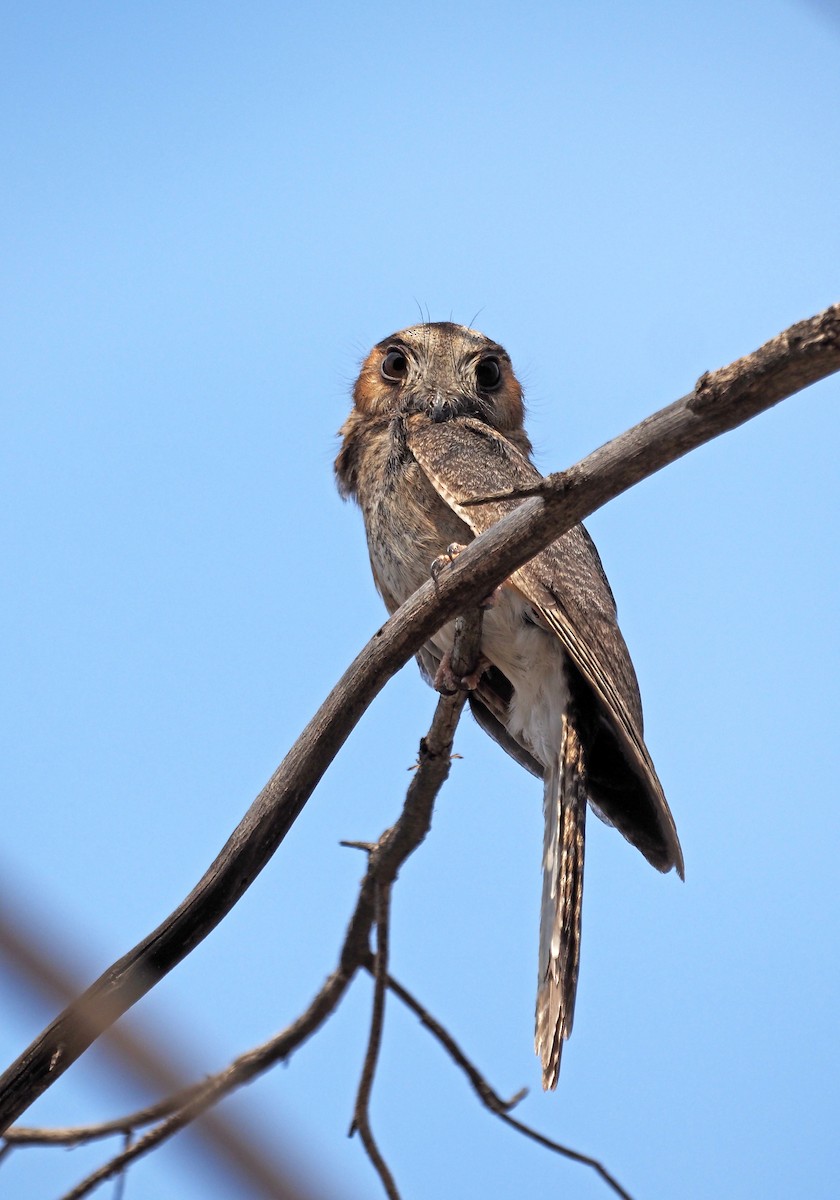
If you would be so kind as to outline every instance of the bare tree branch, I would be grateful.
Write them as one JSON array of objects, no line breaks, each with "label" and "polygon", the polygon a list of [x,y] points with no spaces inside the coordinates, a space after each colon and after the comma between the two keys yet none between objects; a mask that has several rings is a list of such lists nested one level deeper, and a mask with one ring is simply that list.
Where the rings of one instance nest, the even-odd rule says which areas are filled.
[{"label": "bare tree branch", "polygon": [[[465,1073],[484,1106],[506,1123],[530,1139],[562,1156],[592,1168],[622,1200],[633,1200],[630,1195],[598,1160],[574,1150],[541,1134],[529,1126],[510,1116],[510,1111],[527,1095],[527,1089],[523,1089],[508,1101],[502,1099],[468,1058],[452,1036],[416,999],[413,995],[390,975],[387,981],[388,987],[420,1020],[444,1048],[453,1060]],[[373,964],[367,963],[367,970],[373,970]]]},{"label": "bare tree branch", "polygon": [[191,1101],[202,1093],[205,1083],[200,1081],[155,1103],[111,1120],[77,1126],[63,1127],[41,1127],[11,1126],[4,1135],[4,1150],[20,1147],[61,1145],[71,1147],[88,1143],[118,1134],[126,1134],[165,1118],[187,1107]]},{"label": "bare tree branch", "polygon": [[[388,985],[389,926],[391,877],[383,881],[383,873],[389,870],[388,860],[381,856],[372,865],[376,873],[376,907],[377,949],[373,961],[374,991],[369,1041],[357,1095],[350,1135],[358,1131],[368,1155],[379,1176],[389,1200],[401,1200],[396,1184],[372,1133],[369,1111],[371,1092],[382,1039],[385,1003]],[[456,618],[451,664],[454,677],[463,678],[474,672],[480,653],[482,610],[473,610],[470,614]],[[448,772],[455,729],[464,705],[466,692],[450,697],[442,697],[438,704],[429,738],[441,738],[438,759]],[[430,822],[432,806],[440,784],[427,790],[427,794],[418,805],[422,782],[431,774],[429,759],[418,764],[418,772],[413,781],[401,821],[406,817],[414,790],[413,804],[417,809],[417,819],[410,827],[410,837],[424,836]],[[408,842],[402,842],[394,828],[390,833],[391,845],[408,847]],[[375,854],[381,849],[384,839],[371,850]]]},{"label": "bare tree branch", "polygon": [[[79,1200],[102,1182],[119,1174],[133,1161],[161,1144],[235,1089],[249,1082],[291,1053],[330,1017],[359,967],[371,961],[369,942],[373,922],[377,920],[380,946],[385,948],[379,1015],[374,1015],[377,1048],[381,1032],[381,1006],[387,975],[387,899],[383,909],[381,897],[388,894],[402,864],[424,839],[430,827],[434,801],[450,770],[454,733],[467,696],[463,692],[439,699],[428,735],[421,740],[418,763],[399,819],[369,850],[368,865],[339,956],[339,965],[300,1017],[268,1042],[240,1056],[221,1071],[160,1104],[102,1125],[63,1130],[16,1128],[7,1130],[5,1150],[15,1145],[87,1141],[115,1132],[128,1132],[140,1125],[164,1116],[158,1125],[80,1182],[63,1200]],[[481,633],[481,612],[477,612],[457,619],[452,658],[458,673],[468,674],[477,659]],[[375,1059],[368,1050],[369,1069],[364,1104],[369,1097]],[[384,1181],[390,1177],[374,1145],[375,1156],[371,1156]]]},{"label": "bare tree branch", "polygon": [[132,1162],[167,1140],[236,1088],[256,1077],[276,1062],[286,1057],[325,1021],[338,1004],[352,977],[339,970],[331,975],[305,1012],[283,1032],[262,1046],[241,1056],[216,1075],[191,1089],[186,1103],[174,1113],[83,1180],[61,1200],[80,1200],[102,1182],[119,1174]]},{"label": "bare tree branch", "polygon": [[[484,1077],[467,1057],[453,1037],[419,1002],[416,998],[393,977],[388,975],[388,988],[410,1009],[441,1044],[456,1064],[463,1070],[483,1104],[496,1113],[508,1113],[528,1094],[528,1088],[522,1088],[510,1099],[506,1101],[491,1087]],[[372,968],[372,961],[365,965],[369,972]]]},{"label": "bare tree branch", "polygon": [[375,1072],[381,1045],[384,1022],[385,999],[387,994],[390,885],[378,884],[376,894],[376,913],[377,947],[372,970],[374,981],[374,990],[369,1041],[359,1085],[350,1132],[351,1136],[357,1132],[390,1200],[401,1200],[392,1174],[374,1138],[370,1121],[369,1106]]},{"label": "bare tree branch", "polygon": [[550,476],[541,494],[524,500],[512,513],[469,545],[438,581],[425,583],[386,623],[346,671],[193,891],[158,928],[116,963],[50,1025],[0,1078],[0,1133],[76,1059],[104,1030],[182,960],[225,916],[273,855],[362,713],[387,681],[442,624],[476,603],[548,543],[616,495],[719,434],[733,428],[790,395],[840,369],[840,304],[797,324],[753,353],[724,368],[702,376],[691,394],[655,414],[561,474]]},{"label": "bare tree branch", "polygon": [[[72,1144],[136,1130],[167,1115],[185,1104],[196,1087],[184,1088],[185,1070],[176,1068],[180,1056],[166,1029],[146,1023],[142,1028],[129,1029],[123,1022],[109,1029],[104,1045],[123,1078],[127,1067],[159,1094],[174,1093],[167,1099],[119,1120],[73,1129],[7,1131],[7,1143],[18,1145]],[[208,1112],[195,1126],[205,1151],[237,1174],[243,1193],[280,1200],[302,1200],[320,1193],[313,1182],[304,1183],[303,1172],[282,1168],[275,1154],[269,1157],[248,1125],[234,1115]],[[62,957],[68,962],[66,934],[49,938],[32,926],[6,920],[1,911],[21,911],[22,905],[5,896],[0,908],[0,954],[27,985],[53,1002],[66,1003],[79,993],[79,986],[71,971],[59,962]],[[64,948],[63,956],[58,949],[59,941]]]},{"label": "bare tree branch", "polygon": [[[421,843],[429,829],[435,798],[450,769],[453,735],[466,698],[464,693],[440,698],[428,736],[421,741],[420,758],[399,820],[374,844],[358,844],[369,852],[369,864],[341,952],[339,968],[327,981],[303,1015],[273,1039],[239,1057],[224,1070],[162,1102],[109,1122],[69,1129],[9,1129],[4,1150],[14,1145],[72,1144],[122,1132],[126,1135],[125,1149],[70,1190],[61,1200],[80,1200],[102,1182],[119,1175],[124,1181],[127,1165],[165,1141],[227,1095],[290,1054],[328,1019],[360,965],[375,976],[376,986],[370,1036],[351,1129],[357,1129],[390,1200],[399,1200],[399,1192],[370,1130],[369,1103],[382,1032],[385,989],[390,989],[415,1013],[467,1075],[485,1106],[526,1136],[568,1158],[592,1167],[623,1200],[632,1199],[600,1162],[552,1140],[508,1115],[525,1094],[524,1090],[508,1101],[501,1099],[465,1055],[450,1034],[387,972],[390,888],[403,862]],[[480,644],[481,613],[458,619],[452,659],[454,675],[469,675],[476,661]],[[139,1125],[166,1118],[134,1144],[129,1137]],[[369,951],[370,928],[373,921],[377,926],[377,955]]]}]

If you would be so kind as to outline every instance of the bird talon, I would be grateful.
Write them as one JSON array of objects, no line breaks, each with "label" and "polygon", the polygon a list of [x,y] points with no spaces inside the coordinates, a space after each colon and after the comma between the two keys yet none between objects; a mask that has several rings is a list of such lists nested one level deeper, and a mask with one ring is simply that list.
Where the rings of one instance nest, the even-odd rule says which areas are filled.
[{"label": "bird talon", "polygon": [[464,545],[454,542],[449,544],[445,552],[434,559],[431,564],[431,575],[434,582],[436,583],[441,572],[453,563],[458,555],[465,549]]},{"label": "bird talon", "polygon": [[446,651],[434,677],[433,686],[441,695],[451,696],[463,691],[471,692],[475,690],[483,674],[491,663],[481,655],[475,669],[465,676],[458,676],[452,669],[450,652]]},{"label": "bird talon", "polygon": [[[457,557],[467,546],[453,542],[448,545],[446,551],[433,560],[431,566],[431,576],[436,585],[442,571],[453,563]],[[501,584],[479,602],[479,607],[483,610],[492,609],[496,605],[500,592]]]}]

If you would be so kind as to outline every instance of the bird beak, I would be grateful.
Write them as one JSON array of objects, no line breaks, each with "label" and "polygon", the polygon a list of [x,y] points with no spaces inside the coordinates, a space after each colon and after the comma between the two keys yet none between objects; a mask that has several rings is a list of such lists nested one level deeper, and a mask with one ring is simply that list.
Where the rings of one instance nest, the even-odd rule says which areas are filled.
[{"label": "bird beak", "polygon": [[430,415],[433,422],[438,423],[445,421],[449,415],[450,407],[448,399],[440,390],[436,390],[430,405]]}]

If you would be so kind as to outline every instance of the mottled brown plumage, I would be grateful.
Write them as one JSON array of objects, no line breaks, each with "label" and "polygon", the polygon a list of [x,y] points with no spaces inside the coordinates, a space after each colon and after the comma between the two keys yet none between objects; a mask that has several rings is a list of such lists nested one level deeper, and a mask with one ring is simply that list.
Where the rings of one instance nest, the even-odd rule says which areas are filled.
[{"label": "mottled brown plumage", "polygon": [[[624,835],[658,870],[683,872],[682,856],[673,820],[643,739],[641,702],[633,668],[616,620],[615,603],[594,546],[583,527],[578,525],[513,574],[497,592],[483,622],[482,654],[488,663],[469,698],[478,722],[521,764],[544,780],[545,836],[535,1045],[542,1061],[544,1088],[556,1086],[563,1042],[571,1032],[578,975],[586,803]],[[530,460],[531,446],[523,425],[522,392],[504,348],[475,331],[446,322],[411,327],[380,342],[366,359],[354,389],[354,406],[345,424],[335,470],[342,495],[357,498],[363,512],[374,579],[391,613],[428,578],[432,562],[453,543],[466,543],[501,518],[517,501],[464,503],[530,484],[541,477]],[[446,665],[453,638],[451,622],[429,641],[418,656],[423,673],[431,683]]]}]

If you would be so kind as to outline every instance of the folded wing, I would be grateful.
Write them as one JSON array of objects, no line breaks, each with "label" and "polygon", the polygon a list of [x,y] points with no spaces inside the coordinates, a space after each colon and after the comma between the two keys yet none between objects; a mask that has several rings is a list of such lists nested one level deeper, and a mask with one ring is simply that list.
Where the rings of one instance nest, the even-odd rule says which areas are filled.
[{"label": "folded wing", "polygon": [[[512,575],[508,582],[520,590],[532,606],[537,621],[558,636],[572,663],[577,702],[585,717],[588,798],[599,815],[615,826],[659,871],[675,868],[683,876],[683,860],[675,825],[644,740],[641,703],[634,670],[616,619],[615,604],[596,550],[584,527],[575,526]],[[406,445],[439,495],[478,536],[522,501],[493,499],[476,505],[475,499],[485,493],[488,477],[496,481],[495,491],[524,488],[541,479],[539,472],[513,444],[489,426],[471,417],[460,417],[440,424],[419,415],[409,418]],[[511,686],[495,667],[484,675],[471,702],[479,723],[519,762],[537,775],[543,768],[506,729],[505,716]],[[420,663],[428,671],[433,664],[426,656]]]}]

